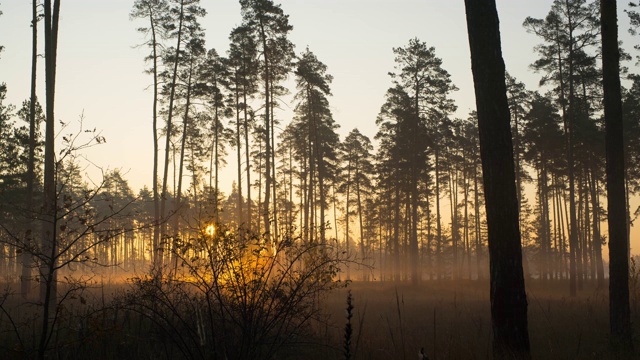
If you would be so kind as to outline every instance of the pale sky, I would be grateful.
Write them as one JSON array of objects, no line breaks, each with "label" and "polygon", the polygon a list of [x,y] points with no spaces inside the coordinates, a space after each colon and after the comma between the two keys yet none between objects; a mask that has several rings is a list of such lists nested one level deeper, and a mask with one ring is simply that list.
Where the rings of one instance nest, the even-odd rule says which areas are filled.
[{"label": "pale sky", "polygon": [[[333,77],[331,107],[342,138],[355,127],[372,139],[376,132],[375,120],[387,89],[392,85],[387,72],[393,71],[394,57],[391,48],[405,46],[410,38],[417,37],[434,48],[459,90],[452,95],[458,106],[457,117],[465,117],[475,107],[463,0],[280,0],[280,4],[294,28],[290,36],[298,54],[308,46],[327,67]],[[148,65],[142,61],[149,49],[134,46],[145,41],[135,28],[147,25],[141,20],[129,21],[132,0],[63,0],[61,6],[56,97],[56,118],[74,125],[84,112],[84,128],[98,128],[106,138],[107,143],[87,151],[86,155],[93,163],[106,169],[121,168],[135,193],[144,185],[151,185],[152,155],[151,106],[152,102],[151,76],[142,73]],[[31,41],[31,0],[3,0],[0,4],[0,44],[6,47],[0,58],[0,82],[6,82],[8,87],[7,103],[18,105],[29,96]],[[503,54],[508,71],[532,90],[536,89],[540,75],[532,72],[528,66],[538,57],[532,49],[540,40],[525,31],[521,24],[527,16],[542,18],[548,13],[553,0],[498,0]],[[207,48],[213,47],[221,54],[227,53],[229,32],[241,22],[240,8],[238,0],[202,0],[201,5],[209,13],[201,22],[206,31]],[[619,8],[620,34],[625,48],[635,56],[632,45],[639,42],[628,34],[628,17]],[[40,100],[44,102],[44,64],[41,60],[39,67],[38,91]],[[283,111],[276,115],[287,122],[294,104],[283,104]],[[228,180],[221,179],[221,187],[229,189],[235,177],[231,170]],[[89,174],[99,180],[94,169],[88,168]],[[45,40],[39,35],[40,49]],[[236,159],[229,157],[229,165]],[[619,2],[621,8],[627,4]]]},{"label": "pale sky", "polygon": [[[388,72],[393,71],[394,57],[391,48],[405,46],[410,38],[417,37],[436,49],[436,53],[460,90],[453,94],[459,108],[457,116],[465,117],[474,106],[473,90],[463,0],[439,0],[282,0],[281,5],[294,28],[290,36],[298,53],[309,47],[328,67],[328,72],[334,76],[330,101],[335,120],[341,125],[340,134],[344,136],[355,127],[372,139],[376,132],[375,119],[387,90],[391,85]],[[87,157],[97,165],[107,168],[122,168],[134,191],[151,182],[152,156],[151,113],[151,76],[144,74],[145,65],[143,59],[149,50],[134,46],[145,41],[135,28],[146,25],[144,21],[130,21],[129,14],[133,1],[63,0],[61,6],[56,99],[56,116],[63,121],[75,123],[83,112],[85,128],[98,128],[108,142],[87,152]],[[5,0],[0,3],[0,44],[5,46],[0,63],[0,80],[8,85],[8,102],[18,105],[29,96],[31,37],[31,1]],[[498,0],[501,23],[504,55],[508,71],[534,89],[540,76],[527,69],[535,56],[531,50],[538,40],[526,32],[521,25],[526,16],[544,17],[550,9],[551,0]],[[227,51],[229,32],[241,22],[239,1],[235,0],[203,0],[202,5],[209,13],[201,23],[206,30],[207,48],[215,47],[222,55]],[[38,83],[40,98],[44,103],[44,65],[41,60]],[[293,104],[283,104],[284,111],[278,115],[285,120],[292,115],[286,107]],[[222,181],[223,186],[230,187],[231,181]],[[40,36],[40,49],[45,40]]]}]

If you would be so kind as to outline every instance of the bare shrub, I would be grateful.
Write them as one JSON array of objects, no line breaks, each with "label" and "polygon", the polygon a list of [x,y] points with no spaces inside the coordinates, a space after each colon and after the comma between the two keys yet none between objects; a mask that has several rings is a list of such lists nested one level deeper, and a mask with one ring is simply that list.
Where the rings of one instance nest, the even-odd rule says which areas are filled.
[{"label": "bare shrub", "polygon": [[214,228],[200,230],[196,237],[183,242],[173,250],[179,261],[177,269],[169,269],[168,275],[158,276],[159,272],[131,279],[132,289],[121,297],[123,306],[148,318],[161,336],[171,341],[183,357],[190,359],[218,358],[241,359],[272,358],[275,354],[284,355],[288,346],[309,341],[309,323],[319,315],[318,302],[323,294],[341,284],[334,280],[342,261],[330,246],[318,243],[305,243],[288,235],[273,241],[242,230],[235,230],[219,225]]}]

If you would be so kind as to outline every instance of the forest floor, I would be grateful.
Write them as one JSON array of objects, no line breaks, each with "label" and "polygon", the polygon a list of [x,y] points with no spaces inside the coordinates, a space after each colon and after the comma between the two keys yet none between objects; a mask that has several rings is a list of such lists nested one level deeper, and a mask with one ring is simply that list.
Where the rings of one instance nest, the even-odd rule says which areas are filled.
[{"label": "forest floor", "polygon": [[[324,359],[341,359],[343,349],[328,344],[344,344],[347,292],[352,291],[353,316],[351,321],[353,329],[351,350],[355,359],[416,359],[422,347],[430,359],[491,359],[491,325],[488,281],[444,281],[427,281],[415,286],[390,282],[353,282],[348,288],[335,290],[325,301],[325,311],[329,316],[325,324],[317,328],[327,345]],[[531,279],[527,281],[529,331],[532,359],[603,359],[616,358],[608,353],[608,283],[602,290],[596,289],[595,284],[586,283],[576,297],[569,297],[569,281],[544,281]],[[634,325],[634,334],[640,334],[640,304],[632,302],[632,321]],[[635,349],[640,349],[640,344],[636,335]]]},{"label": "forest floor", "polygon": [[[417,358],[422,347],[430,359],[491,359],[491,330],[488,281],[442,280],[423,282],[417,285],[390,282],[351,282],[349,286],[335,289],[320,301],[323,318],[313,323],[313,335],[305,343],[286,351],[278,358],[321,360],[346,359],[344,354],[347,296],[351,290],[353,310],[352,314],[351,359],[385,359],[412,360]],[[529,329],[532,359],[616,359],[608,350],[608,283],[600,290],[588,281],[576,297],[569,297],[569,281],[545,281],[529,279],[527,283]],[[105,281],[89,290],[88,296],[96,308],[107,307],[114,295],[127,289],[128,285],[119,281]],[[640,304],[639,297],[632,295],[632,319],[635,337],[635,349],[640,349]],[[12,330],[4,327],[0,333],[0,359],[4,359],[2,349],[14,348]],[[98,337],[108,335],[104,340],[93,339],[105,350],[122,340],[111,331],[103,331]],[[117,358],[139,358],[126,353],[128,348],[119,345],[123,351],[104,350],[99,359]],[[136,353],[147,353],[145,345],[135,344]],[[79,347],[90,354],[94,345],[87,343]],[[82,299],[70,300],[68,307],[79,307]],[[136,332],[132,328],[113,331]],[[172,358],[169,353],[163,353],[168,358]],[[0,313],[0,320],[7,319]],[[155,358],[148,354],[143,358]]]}]

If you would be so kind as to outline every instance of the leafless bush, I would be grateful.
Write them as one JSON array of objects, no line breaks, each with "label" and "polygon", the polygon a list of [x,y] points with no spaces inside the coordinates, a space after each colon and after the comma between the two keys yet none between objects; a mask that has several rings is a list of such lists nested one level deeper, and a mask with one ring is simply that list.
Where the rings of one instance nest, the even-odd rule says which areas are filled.
[{"label": "leafless bush", "polygon": [[179,258],[177,271],[161,277],[157,273],[131,280],[132,288],[121,300],[124,306],[146,317],[177,347],[184,358],[193,359],[215,358],[226,359],[268,359],[285,352],[288,345],[309,341],[308,332],[310,323],[319,313],[318,301],[323,294],[341,284],[334,279],[342,260],[335,256],[336,252],[326,244],[306,243],[288,236],[273,241],[245,232],[218,226],[201,230],[197,237],[181,244],[173,251]]}]

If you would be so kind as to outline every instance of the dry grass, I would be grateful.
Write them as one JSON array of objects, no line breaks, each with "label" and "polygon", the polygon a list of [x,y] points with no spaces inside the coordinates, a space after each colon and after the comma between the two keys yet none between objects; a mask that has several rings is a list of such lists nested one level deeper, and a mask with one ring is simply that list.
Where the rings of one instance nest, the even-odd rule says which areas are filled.
[{"label": "dry grass", "polygon": [[[346,299],[349,289],[353,295],[353,333],[351,339],[352,359],[383,359],[414,360],[423,347],[430,359],[491,359],[491,331],[488,282],[466,281],[453,282],[448,280],[427,282],[414,286],[389,282],[352,283],[348,289],[336,289],[321,302],[326,318],[314,324],[315,337],[278,355],[278,359],[343,359]],[[604,292],[587,285],[575,299],[568,296],[568,285],[567,281],[551,282],[531,280],[527,283],[529,306],[529,328],[533,359],[616,359],[608,351],[608,304],[606,286]],[[72,335],[75,340],[57,354],[66,354],[66,358],[82,358],[90,353],[95,359],[160,358],[180,358],[180,354],[170,348],[158,348],[157,344],[166,335],[150,332],[150,324],[137,316],[109,307],[113,294],[122,290],[125,284],[103,284],[90,289],[85,305],[77,299],[68,303],[69,311],[81,317],[66,320],[60,335]],[[7,353],[17,346],[6,321],[1,328],[0,347]],[[638,311],[639,304],[632,304],[634,333],[640,335]],[[78,324],[96,330],[87,336],[78,336]],[[34,341],[32,331],[26,330],[26,343]],[[17,318],[21,321],[29,321],[30,316],[21,313]],[[8,308],[22,309],[17,303]],[[636,349],[640,349],[640,343],[636,341]]]},{"label": "dry grass", "polygon": [[[417,287],[402,284],[384,283],[355,283],[351,285],[354,307],[355,359],[415,359],[423,346],[430,359],[491,359],[491,331],[488,283],[473,281],[440,281],[436,282],[426,282]],[[529,305],[529,328],[533,359],[601,359],[616,358],[608,353],[608,308],[607,293],[586,285],[577,298],[568,297],[568,282],[546,282],[530,280],[527,286]],[[344,324],[344,313],[346,290],[333,292],[325,302],[326,312],[332,314],[324,331],[324,338],[328,346],[332,342],[339,344]],[[340,358],[338,352],[327,350],[324,358]],[[638,335],[638,314],[634,314],[635,332]],[[640,343],[636,343],[636,349],[640,348]]]}]

